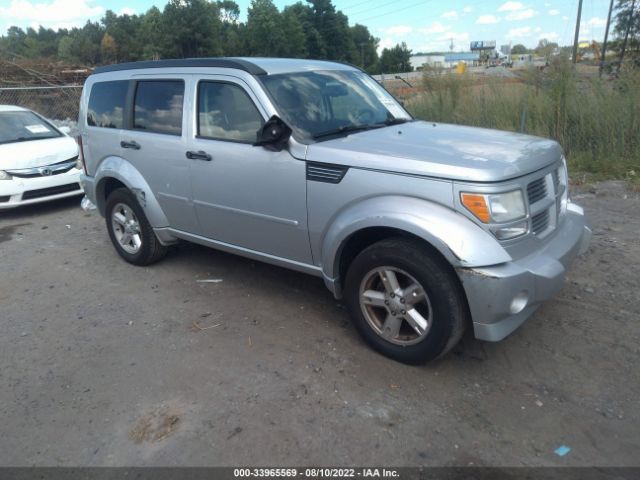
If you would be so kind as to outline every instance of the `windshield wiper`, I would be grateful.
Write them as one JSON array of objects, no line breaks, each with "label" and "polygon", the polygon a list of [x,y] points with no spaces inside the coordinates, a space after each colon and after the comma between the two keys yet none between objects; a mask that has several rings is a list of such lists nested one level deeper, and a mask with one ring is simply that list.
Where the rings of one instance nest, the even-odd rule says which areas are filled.
[{"label": "windshield wiper", "polygon": [[400,118],[391,118],[380,123],[361,125],[347,125],[333,129],[313,135],[314,139],[324,138],[325,137],[343,134],[369,130],[388,126],[397,125],[413,121],[412,119]]},{"label": "windshield wiper", "polygon": [[391,119],[387,119],[384,123],[385,126],[389,126],[402,124],[413,121],[412,119],[400,118],[389,118]]},{"label": "windshield wiper", "polygon": [[316,134],[311,137],[317,139],[326,137],[330,136],[369,130],[386,126],[385,124],[370,124],[366,125],[347,125]]}]

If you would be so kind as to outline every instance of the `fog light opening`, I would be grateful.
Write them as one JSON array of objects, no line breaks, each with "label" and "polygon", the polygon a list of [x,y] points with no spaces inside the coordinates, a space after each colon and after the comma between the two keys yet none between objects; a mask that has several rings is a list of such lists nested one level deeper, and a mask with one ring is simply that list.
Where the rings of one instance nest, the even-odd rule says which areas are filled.
[{"label": "fog light opening", "polygon": [[527,306],[528,302],[528,291],[522,291],[515,296],[512,301],[510,307],[510,314],[518,314]]}]

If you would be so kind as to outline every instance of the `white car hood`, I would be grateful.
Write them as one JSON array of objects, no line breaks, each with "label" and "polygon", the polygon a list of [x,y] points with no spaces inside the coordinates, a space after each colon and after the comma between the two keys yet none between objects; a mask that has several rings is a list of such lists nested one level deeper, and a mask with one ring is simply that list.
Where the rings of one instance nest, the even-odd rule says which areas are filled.
[{"label": "white car hood", "polygon": [[66,136],[57,137],[57,138],[34,140],[4,144],[0,144],[0,170],[5,170],[29,168],[48,165],[72,159],[78,155],[78,147],[76,142],[73,138]]},{"label": "white car hood", "polygon": [[416,121],[401,125],[357,133],[340,138],[319,142],[308,146],[306,160],[340,164],[349,166],[418,175],[424,175],[463,181],[478,181],[495,182],[517,177],[534,171],[559,160],[562,154],[561,148],[555,141],[532,136],[503,131],[454,125]]}]

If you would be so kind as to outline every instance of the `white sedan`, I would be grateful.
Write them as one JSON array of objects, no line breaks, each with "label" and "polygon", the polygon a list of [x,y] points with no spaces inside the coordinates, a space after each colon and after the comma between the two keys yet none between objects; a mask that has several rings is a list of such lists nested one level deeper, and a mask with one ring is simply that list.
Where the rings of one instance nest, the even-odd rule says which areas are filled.
[{"label": "white sedan", "polygon": [[29,110],[15,106],[0,105],[0,210],[82,194],[79,178],[82,166],[78,156],[79,152],[77,142],[62,129],[57,128],[41,116]]}]

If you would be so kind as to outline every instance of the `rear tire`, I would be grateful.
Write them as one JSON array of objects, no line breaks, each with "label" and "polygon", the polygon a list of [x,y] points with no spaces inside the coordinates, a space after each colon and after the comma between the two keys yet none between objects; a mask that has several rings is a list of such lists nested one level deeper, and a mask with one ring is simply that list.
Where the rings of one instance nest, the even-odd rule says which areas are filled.
[{"label": "rear tire", "polygon": [[345,281],[345,299],[356,329],[370,346],[384,355],[404,363],[413,364],[422,364],[444,355],[459,342],[468,321],[468,307],[460,283],[451,266],[443,259],[416,240],[399,237],[380,241],[363,250],[350,264]]},{"label": "rear tire", "polygon": [[140,205],[134,195],[127,188],[120,188],[113,191],[107,199],[105,213],[106,224],[109,236],[118,254],[129,263],[140,266],[149,265],[159,260],[166,255],[168,249],[159,242]]}]

